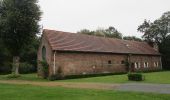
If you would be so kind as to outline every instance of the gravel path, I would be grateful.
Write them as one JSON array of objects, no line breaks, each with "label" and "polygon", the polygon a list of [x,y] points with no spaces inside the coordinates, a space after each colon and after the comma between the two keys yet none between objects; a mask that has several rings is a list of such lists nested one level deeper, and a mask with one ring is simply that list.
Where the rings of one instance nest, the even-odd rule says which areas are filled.
[{"label": "gravel path", "polygon": [[127,91],[134,91],[143,92],[158,93],[166,94],[170,94],[170,84],[156,84],[142,83],[128,83],[124,84],[119,85],[121,86],[116,87],[116,90]]}]

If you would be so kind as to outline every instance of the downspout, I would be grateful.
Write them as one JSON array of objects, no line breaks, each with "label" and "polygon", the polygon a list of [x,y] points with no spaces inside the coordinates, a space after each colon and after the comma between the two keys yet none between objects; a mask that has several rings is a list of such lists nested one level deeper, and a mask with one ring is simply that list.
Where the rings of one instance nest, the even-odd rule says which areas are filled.
[{"label": "downspout", "polygon": [[55,61],[56,51],[54,51],[54,64],[53,68],[54,74],[55,76],[56,70],[56,62]]}]

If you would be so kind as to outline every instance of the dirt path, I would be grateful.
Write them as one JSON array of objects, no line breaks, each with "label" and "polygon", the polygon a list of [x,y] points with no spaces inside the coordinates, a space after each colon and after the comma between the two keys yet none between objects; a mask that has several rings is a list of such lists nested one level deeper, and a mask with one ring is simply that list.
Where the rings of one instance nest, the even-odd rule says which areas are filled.
[{"label": "dirt path", "polygon": [[112,90],[117,87],[119,87],[119,84],[113,84],[97,83],[83,83],[67,82],[33,82],[29,81],[17,80],[0,80],[0,83],[8,84],[12,84],[25,85],[32,85],[39,86],[43,86],[56,87],[54,86],[58,87],[57,86],[61,87],[74,88],[79,88],[94,89],[99,89],[108,90]]}]

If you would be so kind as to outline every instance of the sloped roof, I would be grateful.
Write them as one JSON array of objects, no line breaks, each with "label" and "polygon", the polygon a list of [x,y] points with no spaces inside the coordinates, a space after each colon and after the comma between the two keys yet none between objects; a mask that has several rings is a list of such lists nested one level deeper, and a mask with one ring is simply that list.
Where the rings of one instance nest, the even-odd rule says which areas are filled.
[{"label": "sloped roof", "polygon": [[50,30],[45,29],[43,32],[46,36],[52,49],[52,50],[63,51],[71,51],[86,52],[90,52],[107,53],[111,53],[128,54],[139,54],[156,55],[161,55],[149,45],[145,42],[141,42],[124,40],[111,38],[107,38],[94,36],[73,33],[65,32]]}]

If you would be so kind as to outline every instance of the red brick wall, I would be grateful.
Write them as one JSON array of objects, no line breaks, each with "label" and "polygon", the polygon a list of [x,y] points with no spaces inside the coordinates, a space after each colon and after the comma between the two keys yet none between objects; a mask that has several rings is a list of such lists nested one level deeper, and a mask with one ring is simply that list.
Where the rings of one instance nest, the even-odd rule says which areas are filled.
[{"label": "red brick wall", "polygon": [[[126,61],[127,57],[127,55],[109,54],[103,54],[97,53],[99,54],[93,53],[57,53],[56,56],[55,60],[56,64],[56,73],[59,67],[61,67],[63,74],[66,75],[84,74],[91,74],[108,73],[113,73],[126,72],[126,66],[125,64],[121,64],[122,61]],[[134,70],[156,70],[161,68],[160,57],[152,56],[138,56],[132,55],[131,58],[131,62],[139,62],[141,63],[141,67]],[[143,68],[143,64],[144,62],[148,62],[149,63],[149,67],[147,68]],[[154,67],[154,62],[159,62],[159,67]],[[111,61],[112,64],[108,64],[108,61]]]},{"label": "red brick wall", "polygon": [[52,50],[46,38],[46,36],[42,36],[41,43],[39,47],[37,55],[38,65],[37,72],[38,70],[38,76],[42,76],[42,68],[40,62],[41,60],[42,62],[42,49],[44,45],[46,49],[46,59],[47,63],[51,66],[49,66],[49,71],[51,75],[52,69],[51,67],[53,66],[53,62],[51,58],[52,58],[53,54]]},{"label": "red brick wall", "polygon": [[[64,73],[64,75],[81,74],[91,74],[106,73],[125,72],[125,65],[121,64],[121,61],[127,58],[126,57],[125,55],[116,55],[104,54],[82,53],[57,53],[56,56],[56,67],[62,67],[62,69]],[[108,61],[111,61],[112,64],[108,64]]]}]

